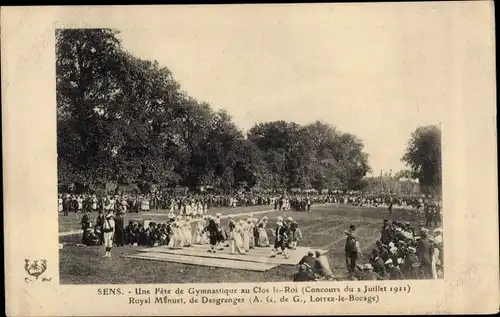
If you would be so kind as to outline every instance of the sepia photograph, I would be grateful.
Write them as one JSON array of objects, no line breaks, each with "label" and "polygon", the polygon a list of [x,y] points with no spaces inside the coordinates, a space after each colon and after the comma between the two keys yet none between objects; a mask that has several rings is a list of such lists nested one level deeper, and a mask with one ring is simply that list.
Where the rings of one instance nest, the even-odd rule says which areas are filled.
[{"label": "sepia photograph", "polygon": [[7,316],[324,315],[414,315],[496,313],[499,307],[499,265],[495,45],[494,8],[492,1],[438,1],[434,2],[390,3],[179,5],[0,7],[1,49],[5,303]]},{"label": "sepia photograph", "polygon": [[[199,47],[198,32],[172,38],[161,30],[75,29],[57,29],[56,33],[57,145],[60,278],[62,284],[182,283],[442,279],[444,274],[441,190],[441,131],[439,116],[432,104],[413,90],[412,83],[419,78],[412,61],[420,53],[413,50],[387,58],[386,47],[380,46],[362,61],[348,61],[367,64],[359,74],[351,74],[344,56],[361,53],[359,47],[339,46],[346,55],[334,60],[320,38],[308,40],[300,33],[277,39],[271,31],[248,40],[235,33],[212,47]],[[342,87],[357,85],[357,94],[344,93]],[[388,110],[401,120],[388,122],[385,117]],[[373,99],[368,105],[359,101],[364,94]],[[271,78],[266,73],[281,74]]]}]

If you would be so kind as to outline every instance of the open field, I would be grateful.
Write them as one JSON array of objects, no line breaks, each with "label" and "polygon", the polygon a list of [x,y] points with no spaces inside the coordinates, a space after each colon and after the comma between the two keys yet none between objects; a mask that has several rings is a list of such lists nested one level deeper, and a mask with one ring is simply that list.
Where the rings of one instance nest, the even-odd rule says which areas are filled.
[{"label": "open field", "polygon": [[[113,259],[102,258],[104,246],[86,247],[71,245],[65,245],[60,252],[60,279],[62,284],[102,284],[165,283],[198,283],[291,281],[298,268],[294,266],[286,266],[282,265],[265,272],[257,272],[154,261],[124,258],[120,256],[136,253],[137,249],[128,246],[112,248]],[[363,261],[367,260],[370,250],[374,247],[374,243],[379,237],[379,231],[384,217],[392,220],[409,221],[415,224],[419,219],[416,215],[403,211],[394,211],[390,216],[387,210],[331,204],[331,205],[314,205],[312,213],[287,211],[272,211],[265,213],[271,220],[271,226],[275,223],[274,218],[278,216],[291,216],[299,222],[304,237],[298,245],[330,250],[327,254],[334,274],[341,279],[345,276],[344,253],[344,243],[345,237],[343,232],[351,223],[357,226],[357,236],[363,250]],[[77,229],[81,214],[67,216],[60,216],[59,230]],[[271,209],[267,206],[262,207],[251,207],[220,210],[211,210],[210,213],[220,212],[224,214],[231,213],[257,212]],[[59,242],[79,242],[81,235],[61,236]],[[159,216],[132,214],[126,216],[135,219],[142,217],[146,219],[165,219],[165,215]],[[227,219],[223,219],[223,224],[227,226]],[[273,240],[271,232],[269,232],[270,239]],[[258,218],[264,214],[256,214]]]}]

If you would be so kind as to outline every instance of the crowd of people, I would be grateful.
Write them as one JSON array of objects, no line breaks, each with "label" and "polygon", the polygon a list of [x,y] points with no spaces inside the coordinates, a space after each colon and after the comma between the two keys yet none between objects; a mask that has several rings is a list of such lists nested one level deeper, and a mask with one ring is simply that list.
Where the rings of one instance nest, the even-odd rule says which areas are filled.
[{"label": "crowd of people", "polygon": [[273,195],[248,194],[228,195],[199,194],[189,195],[161,195],[156,194],[144,195],[107,195],[85,194],[59,194],[58,201],[58,210],[67,216],[70,212],[84,212],[86,211],[95,212],[99,210],[112,210],[116,211],[123,208],[129,212],[133,212],[138,213],[142,211],[163,210],[190,216],[199,216],[205,214],[208,209],[216,207],[225,207],[232,208],[246,206],[251,206],[268,205],[279,210],[289,210],[291,209],[304,211],[309,210],[312,203],[322,201],[318,196],[299,196],[289,197]]},{"label": "crowd of people", "polygon": [[380,239],[376,241],[376,247],[371,251],[369,263],[362,265],[358,262],[361,256],[361,252],[356,236],[356,230],[354,226],[345,231],[346,237],[345,253],[347,268],[350,278],[355,280],[412,279],[435,279],[442,275],[443,259],[443,229],[435,228],[431,235],[428,228],[424,228],[424,222],[420,221],[416,229],[408,222],[403,223],[394,221],[391,223],[385,218],[381,231]]},{"label": "crowd of people", "polygon": [[[259,219],[251,215],[245,219],[237,220],[231,214],[226,228],[222,225],[220,212],[213,216],[206,214],[209,208],[217,206],[235,207],[241,204],[241,196],[218,195],[171,196],[165,210],[168,216],[165,222],[150,222],[142,220],[129,220],[128,224],[123,223],[126,212],[137,212],[138,206],[140,210],[148,210],[143,201],[148,201],[149,197],[78,195],[59,195],[59,208],[65,210],[84,212],[81,222],[83,231],[82,243],[89,246],[105,244],[106,250],[105,256],[110,258],[112,246],[152,247],[165,246],[175,249],[186,248],[196,244],[207,246],[207,252],[216,252],[228,247],[231,254],[245,254],[258,247],[272,247],[271,257],[282,256],[288,259],[290,250],[295,249],[302,235],[298,222],[291,217],[277,217],[275,221],[270,221],[266,215]],[[442,229],[438,227],[440,220],[440,203],[429,201],[422,207],[422,198],[416,198],[415,210],[426,213],[426,222],[420,221],[415,229],[409,222],[402,223],[385,219],[381,231],[381,235],[370,255],[370,259],[366,264],[359,263],[363,259],[354,224],[344,232],[346,236],[345,252],[346,266],[349,278],[355,280],[412,279],[424,279],[437,278],[442,275],[443,258],[442,254],[443,242]],[[404,200],[382,197],[365,198],[353,195],[308,195],[286,196],[258,195],[246,195],[243,203],[253,205],[263,204],[271,206],[277,210],[311,211],[312,203],[344,203],[362,206],[385,208],[392,212],[391,208],[398,208],[408,203]],[[328,259],[318,251],[311,250],[299,263],[299,271],[295,277],[296,281],[307,280],[335,279],[329,266]],[[95,220],[91,219],[91,211],[98,211]],[[430,234],[429,229],[432,226],[436,227]],[[68,207],[69,203],[75,207]]]},{"label": "crowd of people", "polygon": [[[113,246],[151,247],[164,246],[174,249],[188,248],[195,244],[207,245],[207,252],[215,253],[229,247],[230,253],[244,254],[257,247],[269,247],[271,242],[268,235],[268,217],[264,216],[259,219],[251,215],[244,220],[243,219],[236,221],[233,215],[228,215],[229,221],[226,228],[221,223],[221,214],[217,212],[216,216],[205,215],[200,219],[194,219],[189,216],[170,214],[167,221],[163,223],[157,222],[142,223],[132,220],[124,227],[124,214],[123,210],[115,214],[113,210],[108,210],[106,216],[100,210],[93,225],[88,212],[84,213],[81,222],[83,231],[82,243],[89,246],[106,244],[106,256],[108,257]],[[288,259],[288,249],[295,249],[298,241],[302,236],[298,223],[291,217],[277,217],[276,228],[272,232],[275,241],[271,257],[281,254]],[[113,232],[110,243],[106,238],[106,232]]]},{"label": "crowd of people", "polygon": [[311,205],[315,203],[339,203],[365,207],[388,209],[391,213],[393,209],[402,209],[423,211],[425,206],[434,206],[436,210],[440,209],[440,203],[433,200],[424,199],[420,196],[413,196],[401,197],[386,194],[370,195],[354,192],[321,194],[315,193],[299,194],[295,193],[281,194],[246,193],[228,194],[197,193],[193,194],[177,194],[169,192],[157,192],[143,195],[129,194],[101,194],[103,195],[84,193],[78,194],[72,193],[58,194],[58,210],[67,216],[69,212],[79,212],[103,210],[112,210],[116,211],[121,208],[125,208],[129,212],[139,213],[140,211],[163,210],[191,216],[204,214],[208,209],[216,207],[227,207],[232,208],[246,206],[268,205],[278,210],[310,211]]},{"label": "crowd of people", "polygon": [[[394,280],[417,279],[435,279],[443,277],[443,232],[442,228],[435,228],[432,232],[432,236],[422,221],[418,223],[418,228],[414,229],[410,223],[390,222],[385,218],[381,231],[380,239],[376,241],[375,246],[372,250],[366,263],[361,263],[362,255],[360,244],[356,237],[356,227],[352,224],[349,229],[344,231],[346,236],[345,245],[345,256],[346,268],[349,280]],[[294,276],[294,281],[318,281],[324,279],[331,279],[338,280],[333,275],[326,257],[319,251],[310,250],[299,263],[299,272]]]}]

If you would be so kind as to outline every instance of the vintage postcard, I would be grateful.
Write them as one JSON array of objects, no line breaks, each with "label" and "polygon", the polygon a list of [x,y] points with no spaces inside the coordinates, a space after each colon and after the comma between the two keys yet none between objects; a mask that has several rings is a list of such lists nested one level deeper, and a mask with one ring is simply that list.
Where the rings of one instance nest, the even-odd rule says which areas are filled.
[{"label": "vintage postcard", "polygon": [[1,57],[6,313],[10,316],[208,315],[282,315],[496,313],[499,308],[499,264],[496,135],[496,102],[493,3],[489,1],[410,3],[168,6],[1,7]]}]

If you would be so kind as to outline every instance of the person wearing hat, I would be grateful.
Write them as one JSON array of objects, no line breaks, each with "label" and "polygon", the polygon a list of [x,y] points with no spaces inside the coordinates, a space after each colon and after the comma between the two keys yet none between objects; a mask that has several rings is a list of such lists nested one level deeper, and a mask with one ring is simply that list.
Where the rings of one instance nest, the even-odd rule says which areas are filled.
[{"label": "person wearing hat", "polygon": [[375,272],[374,273],[373,268],[371,264],[370,263],[366,263],[363,268],[362,280],[383,280],[383,278]]},{"label": "person wearing hat", "polygon": [[99,209],[98,211],[98,215],[96,217],[95,223],[95,227],[97,230],[98,228],[101,235],[101,236],[99,237],[102,243],[104,240],[103,232],[103,228],[105,220],[102,210]]},{"label": "person wearing hat", "polygon": [[394,235],[394,240],[397,241],[402,241],[406,242],[409,240],[403,232],[402,228],[400,224],[397,224],[395,228]]},{"label": "person wearing hat", "polygon": [[266,247],[270,246],[269,240],[267,232],[267,227],[268,217],[264,216],[260,221],[257,226],[258,228],[258,243],[257,245],[261,247]]},{"label": "person wearing hat", "polygon": [[419,279],[420,275],[420,263],[419,258],[415,255],[416,249],[413,247],[408,247],[408,253],[406,256],[404,260],[403,273],[407,279]]},{"label": "person wearing hat", "polygon": [[117,213],[115,219],[115,235],[114,240],[115,244],[117,247],[124,246],[125,244],[124,220],[124,211],[120,209]]},{"label": "person wearing hat", "polygon": [[100,244],[99,238],[95,233],[91,227],[85,229],[83,235],[82,240],[82,244],[86,245],[87,246],[96,246]]},{"label": "person wearing hat", "polygon": [[[87,210],[83,215],[81,221],[80,220],[81,228],[82,229],[84,233],[86,229],[91,227],[90,213]],[[82,235],[82,244],[83,242],[83,233]]]},{"label": "person wearing hat", "polygon": [[346,236],[345,249],[345,257],[346,265],[349,277],[351,276],[354,270],[358,256],[360,256],[360,252],[359,243],[356,239],[352,230],[345,230],[344,232]]},{"label": "person wearing hat", "polygon": [[253,220],[253,217],[248,217],[247,220],[247,227],[248,243],[249,249],[254,249],[255,245],[255,238],[254,234],[255,224]]},{"label": "person wearing hat", "polygon": [[420,267],[421,273],[424,279],[428,279],[432,278],[432,262],[431,258],[432,258],[433,249],[430,244],[428,237],[428,230],[426,229],[421,231],[421,236],[417,243],[416,248],[416,254],[419,259],[420,263]]},{"label": "person wearing hat", "polygon": [[192,218],[189,216],[188,215],[182,225],[181,231],[182,237],[183,235],[184,246],[187,247],[191,247],[192,245],[192,237],[193,239],[191,222]]},{"label": "person wearing hat", "polygon": [[[381,257],[384,262],[390,257],[390,248],[388,245],[384,245],[380,240],[377,240],[376,243],[376,247],[379,253],[380,259]],[[390,243],[392,243],[391,241]]]},{"label": "person wearing hat", "polygon": [[210,249],[206,251],[209,252],[216,253],[216,246],[218,242],[218,238],[219,232],[216,220],[214,217],[209,217],[208,224],[205,228],[205,232],[208,232],[209,236]]},{"label": "person wearing hat", "polygon": [[221,222],[221,218],[222,214],[220,213],[216,213],[216,215],[213,219],[216,225],[217,229],[217,233],[216,240],[217,238],[216,247],[219,250],[223,250],[224,248],[225,236],[225,232],[223,232],[223,230]]},{"label": "person wearing hat", "polygon": [[236,252],[243,255],[246,254],[246,253],[244,245],[244,241],[243,241],[245,233],[244,230],[245,221],[244,220],[240,220],[235,223],[235,227],[233,231],[234,249],[235,250],[231,250],[231,254],[232,253]]},{"label": "person wearing hat", "polygon": [[395,266],[392,259],[388,259],[384,264],[385,264],[387,272],[389,275],[390,280],[403,280],[406,278],[405,277],[399,268],[400,267]]},{"label": "person wearing hat", "polygon": [[91,203],[91,209],[94,213],[97,210],[97,206],[98,200],[95,194],[93,194],[90,201]]},{"label": "person wearing hat", "polygon": [[302,239],[302,235],[298,222],[294,221],[290,216],[290,222],[289,226],[291,234],[291,239],[290,246],[292,250],[295,250],[297,246],[299,238],[300,239]]},{"label": "person wearing hat", "polygon": [[379,256],[379,252],[378,249],[372,249],[372,256],[370,260],[371,263],[373,267],[374,272],[380,275],[380,276],[384,276],[386,273],[385,265],[384,264],[384,260]]},{"label": "person wearing hat", "polygon": [[406,232],[410,233],[410,235],[411,237],[415,236],[415,231],[410,222],[405,222],[405,223],[404,227]]},{"label": "person wearing hat", "polygon": [[288,258],[289,236],[289,229],[287,225],[280,221],[279,222],[278,220],[277,225],[275,232],[275,244],[272,252],[271,257],[275,257],[278,251],[281,251],[285,258]]},{"label": "person wearing hat", "polygon": [[442,230],[441,228],[437,228],[433,231],[434,235],[433,244],[432,265],[432,277],[435,279],[439,278],[438,277],[438,267],[442,267],[442,257],[443,259],[442,253],[443,241]]},{"label": "person wearing hat", "polygon": [[352,275],[349,278],[349,280],[357,281],[358,280],[362,280],[363,274],[363,265],[359,264],[356,264],[353,271]]},{"label": "person wearing hat", "polygon": [[62,212],[63,210],[63,201],[62,194],[58,194],[58,212]]},{"label": "person wearing hat", "polygon": [[259,222],[259,219],[255,217],[252,217],[253,227],[254,247],[255,245],[255,247],[259,246],[259,230],[258,226]]},{"label": "person wearing hat", "polygon": [[309,250],[308,254],[303,257],[298,264],[299,271],[294,277],[294,281],[313,281],[318,280],[317,276],[314,271],[314,269],[316,266],[316,260],[314,257],[314,252],[315,251]]},{"label": "person wearing hat", "polygon": [[64,216],[68,216],[69,212],[71,208],[71,201],[68,194],[63,197],[62,205],[63,203],[63,214]]},{"label": "person wearing hat", "polygon": [[137,232],[138,223],[130,220],[128,225],[125,228],[126,241],[127,245],[132,246],[135,244],[137,245],[138,241],[137,240]]},{"label": "person wearing hat", "polygon": [[389,221],[388,219],[384,219],[382,228],[380,232],[381,232],[381,234],[380,241],[384,244],[386,245],[390,243],[393,239],[393,231],[389,223]]},{"label": "person wearing hat", "polygon": [[309,250],[307,254],[303,256],[303,258],[299,261],[298,265],[301,265],[305,263],[309,265],[311,268],[315,268],[317,265],[317,261],[315,257],[315,253],[313,250]]},{"label": "person wearing hat", "polygon": [[193,243],[196,244],[201,245],[199,244],[204,244],[203,238],[204,234],[203,229],[204,231],[204,223],[202,219],[199,219],[196,223],[196,227],[193,233]]},{"label": "person wearing hat", "polygon": [[182,224],[179,216],[175,216],[173,220],[170,224],[170,237],[168,245],[169,248],[176,249],[182,249],[184,246],[184,239],[181,226]]},{"label": "person wearing hat", "polygon": [[328,261],[328,258],[324,255],[318,250],[316,250],[315,253],[316,261],[315,272],[320,276],[328,280],[333,279],[334,277]]},{"label": "person wearing hat", "polygon": [[115,231],[115,222],[114,217],[115,217],[112,210],[109,210],[105,218],[103,229],[104,233],[104,237],[105,253],[104,257],[108,257],[111,258],[111,251],[113,244],[113,239]]}]

